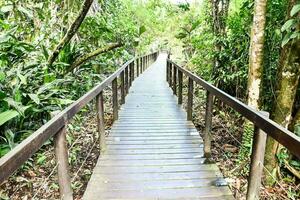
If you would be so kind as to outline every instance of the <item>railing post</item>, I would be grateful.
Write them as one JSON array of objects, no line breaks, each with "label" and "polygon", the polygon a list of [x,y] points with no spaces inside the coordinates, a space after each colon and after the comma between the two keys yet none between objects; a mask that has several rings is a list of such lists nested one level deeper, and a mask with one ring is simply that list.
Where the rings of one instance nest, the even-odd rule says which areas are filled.
[{"label": "railing post", "polygon": [[183,75],[182,71],[178,70],[178,104],[182,104],[183,96],[182,97],[183,82]]},{"label": "railing post", "polygon": [[138,77],[140,73],[139,70],[139,59],[136,59],[136,71],[137,77]]},{"label": "railing post", "polygon": [[131,62],[128,66],[129,74],[128,73],[129,85],[129,89],[131,87],[132,83],[132,71]]},{"label": "railing post", "polygon": [[176,95],[177,93],[177,69],[175,65],[173,65],[173,94]]},{"label": "railing post", "polygon": [[67,143],[66,138],[67,124],[65,123],[64,127],[55,135],[54,140],[55,153],[58,165],[58,179],[60,195],[61,199],[66,200],[72,200],[73,198],[72,192],[71,183],[69,172],[68,154]]},{"label": "railing post", "polygon": [[206,104],[205,121],[204,138],[204,156],[209,159],[211,156],[211,138],[212,120],[213,102],[213,95],[208,91],[207,90],[206,99]]},{"label": "railing post", "polygon": [[125,102],[125,75],[123,70],[120,75],[121,83],[121,104],[124,104]]},{"label": "railing post", "polygon": [[101,91],[96,97],[96,101],[97,119],[98,131],[100,146],[100,154],[101,154],[105,151],[106,147],[105,138],[105,132],[104,115],[104,107],[103,92]]},{"label": "railing post", "polygon": [[134,62],[132,62],[130,66],[131,69],[130,70],[131,74],[130,72],[130,86],[131,86],[134,80]]},{"label": "railing post", "polygon": [[112,82],[112,100],[113,106],[112,104],[113,108],[113,119],[114,121],[118,119],[118,97],[117,78],[115,78]]},{"label": "railing post", "polygon": [[139,68],[140,66],[140,73],[144,72],[143,71],[143,60],[141,56],[140,58],[140,63],[139,61],[140,65]]},{"label": "railing post", "polygon": [[169,61],[167,61],[166,68],[166,79],[169,84],[169,65],[170,65]]},{"label": "railing post", "polygon": [[172,81],[173,83],[172,78],[173,78],[172,75],[172,63],[170,63],[169,66],[169,87],[173,88],[172,87]]},{"label": "railing post", "polygon": [[[257,127],[255,125],[254,133],[252,149],[251,159],[250,168],[250,172],[248,182],[247,196],[246,199],[248,200],[252,200],[259,199],[259,191],[261,184],[261,180],[263,171],[264,159],[266,144],[267,138],[267,134],[263,131]],[[269,118],[269,113],[265,112],[260,112],[264,115]]]},{"label": "railing post", "polygon": [[125,69],[125,91],[127,95],[129,91],[129,85],[128,78],[129,74],[128,73],[128,67],[129,69],[128,65]]},{"label": "railing post", "polygon": [[188,95],[187,110],[187,119],[188,121],[192,121],[192,117],[193,101],[193,81],[189,76],[188,83]]}]

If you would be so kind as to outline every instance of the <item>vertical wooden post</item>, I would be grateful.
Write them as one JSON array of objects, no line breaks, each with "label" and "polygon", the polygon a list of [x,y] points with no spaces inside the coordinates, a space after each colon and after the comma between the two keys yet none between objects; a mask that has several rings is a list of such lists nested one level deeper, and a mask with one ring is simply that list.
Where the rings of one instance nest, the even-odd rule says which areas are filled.
[{"label": "vertical wooden post", "polygon": [[206,106],[205,121],[204,138],[204,155],[206,158],[210,158],[211,156],[211,136],[212,120],[213,102],[213,95],[208,91],[207,90],[206,99]]},{"label": "vertical wooden post", "polygon": [[183,100],[182,92],[183,86],[183,75],[182,71],[178,70],[178,104],[182,104]]},{"label": "vertical wooden post", "polygon": [[173,94],[176,95],[177,93],[177,69],[175,65],[173,65]]},{"label": "vertical wooden post", "polygon": [[[246,199],[249,200],[254,200],[259,199],[259,192],[261,184],[261,180],[263,171],[264,158],[266,145],[267,138],[267,134],[263,131],[257,127],[255,125],[254,133],[252,150],[250,168],[250,172],[248,182],[247,196]],[[269,117],[269,113],[265,112],[260,112],[267,117]]]},{"label": "vertical wooden post", "polygon": [[131,62],[128,66],[129,74],[128,73],[129,85],[128,83],[129,87],[130,88],[132,84],[132,71]]},{"label": "vertical wooden post", "polygon": [[138,77],[140,73],[139,70],[139,59],[137,57],[136,62],[136,71],[137,77]]},{"label": "vertical wooden post", "polygon": [[125,91],[127,95],[129,91],[128,75],[129,77],[128,70],[129,67],[127,66],[125,69]]},{"label": "vertical wooden post", "polygon": [[143,59],[144,58],[140,57],[140,73],[143,73]]},{"label": "vertical wooden post", "polygon": [[105,138],[105,132],[104,115],[104,107],[103,92],[101,91],[96,97],[96,102],[97,118],[98,132],[100,144],[100,154],[101,154],[105,151],[106,147]]},{"label": "vertical wooden post", "polygon": [[114,121],[118,119],[118,97],[117,78],[115,78],[112,82],[112,100],[113,106],[112,104],[113,108],[113,119]]},{"label": "vertical wooden post", "polygon": [[58,164],[58,178],[60,194],[61,199],[66,200],[72,200],[73,198],[71,183],[69,172],[68,155],[67,143],[66,138],[67,124],[65,124],[65,126],[55,135],[54,140],[55,153]]},{"label": "vertical wooden post", "polygon": [[125,75],[123,70],[120,75],[121,81],[121,104],[124,104],[125,102]]},{"label": "vertical wooden post", "polygon": [[172,78],[173,78],[172,73],[173,69],[172,71],[173,66],[172,68],[172,63],[170,63],[169,68],[169,87],[172,87],[172,81],[173,83]]},{"label": "vertical wooden post", "polygon": [[192,117],[193,101],[193,81],[189,76],[188,83],[188,95],[187,110],[187,119],[188,121],[192,121]]},{"label": "vertical wooden post", "polygon": [[131,69],[130,70],[131,74],[130,72],[130,81],[131,85],[130,83],[131,86],[134,80],[134,62],[132,62],[130,66]]},{"label": "vertical wooden post", "polygon": [[166,69],[166,79],[169,84],[169,63],[167,60]]}]

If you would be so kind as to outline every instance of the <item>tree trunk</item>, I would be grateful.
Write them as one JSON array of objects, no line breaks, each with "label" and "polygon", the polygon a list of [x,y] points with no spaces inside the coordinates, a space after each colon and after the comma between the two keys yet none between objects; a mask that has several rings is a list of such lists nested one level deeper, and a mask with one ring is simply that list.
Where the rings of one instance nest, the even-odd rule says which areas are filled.
[{"label": "tree trunk", "polygon": [[[266,20],[266,14],[267,0],[255,0],[254,9],[254,14],[251,35],[250,47],[249,56],[249,61],[248,84],[248,105],[253,108],[258,110],[259,108],[260,89],[263,67],[264,40],[264,36]],[[246,120],[244,125],[243,144],[241,148],[240,155],[242,159],[248,158],[251,151],[252,142],[253,134],[253,125],[250,121]]]},{"label": "tree trunk", "polygon": [[[279,64],[278,69],[278,83],[276,93],[276,102],[274,105],[272,116],[272,119],[286,128],[292,123],[292,113],[296,97],[297,89],[299,87],[300,69],[300,40],[296,38],[286,44],[282,50]],[[267,142],[265,160],[265,166],[267,170],[265,180],[265,184],[270,186],[275,183],[274,177],[276,178],[278,174],[278,166],[277,155],[280,151],[282,149],[279,143],[272,138],[268,136]],[[289,4],[289,8],[287,14],[287,19],[289,19],[291,9],[297,2],[297,0],[290,0]],[[298,115],[297,113],[293,121],[297,120]],[[299,30],[299,25],[296,29]]]},{"label": "tree trunk", "polygon": [[[287,53],[282,53],[282,58],[281,65],[282,63],[281,71],[279,75],[280,79],[278,79],[278,88],[276,94],[276,102],[273,110],[272,117],[274,121],[280,124],[287,129],[292,120],[292,114],[297,88],[299,83],[300,71],[300,39],[287,46],[285,52]],[[266,170],[268,170],[275,178],[277,174],[278,164],[276,156],[280,152],[280,147],[279,143],[272,138],[268,136],[267,143],[265,161]],[[274,179],[266,172],[266,181],[265,179],[267,185],[274,185]]]},{"label": "tree trunk", "polygon": [[215,37],[216,38],[214,46],[215,46],[216,56],[214,57],[212,74],[214,78],[218,76],[218,72],[217,72],[220,67],[221,63],[219,56],[223,48],[222,43],[220,42],[223,37],[226,37],[226,22],[230,0],[211,0],[212,10],[212,15],[213,25],[212,29]]},{"label": "tree trunk", "polygon": [[74,21],[69,28],[67,32],[59,43],[54,49],[54,50],[50,56],[49,55],[48,64],[49,66],[53,66],[52,65],[56,59],[60,52],[64,47],[65,45],[69,43],[73,36],[75,35],[84,19],[88,12],[93,0],[85,0],[85,2],[84,2],[81,10],[78,16]]},{"label": "tree trunk", "polygon": [[66,73],[70,72],[71,71],[77,67],[78,67],[85,62],[94,57],[102,53],[104,53],[114,49],[122,46],[124,44],[118,43],[112,43],[110,44],[109,44],[104,47],[98,49],[92,52],[82,56],[76,59],[68,69]]}]

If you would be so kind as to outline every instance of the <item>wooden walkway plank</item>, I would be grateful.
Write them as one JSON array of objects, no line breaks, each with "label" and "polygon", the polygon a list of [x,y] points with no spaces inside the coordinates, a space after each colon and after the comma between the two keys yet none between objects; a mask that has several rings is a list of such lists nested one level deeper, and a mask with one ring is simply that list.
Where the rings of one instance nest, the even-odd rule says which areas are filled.
[{"label": "wooden walkway plank", "polygon": [[217,200],[220,199],[233,199],[232,193],[227,186],[217,187],[215,183],[222,175],[216,165],[212,164],[204,164],[203,141],[192,122],[186,120],[188,115],[177,102],[177,98],[173,95],[173,91],[169,87],[165,79],[166,75],[166,55],[161,54],[154,64],[143,72],[132,84],[125,102],[121,107],[119,111],[119,118],[114,124],[109,135],[106,139],[107,149],[99,158],[88,186],[83,198],[84,200],[113,199],[211,199]]}]

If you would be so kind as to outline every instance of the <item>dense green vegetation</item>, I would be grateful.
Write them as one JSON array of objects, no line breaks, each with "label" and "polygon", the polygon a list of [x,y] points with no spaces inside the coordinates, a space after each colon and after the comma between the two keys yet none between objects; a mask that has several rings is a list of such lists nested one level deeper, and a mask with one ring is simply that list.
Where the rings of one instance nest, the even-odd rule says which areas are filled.
[{"label": "dense green vegetation", "polygon": [[[0,158],[50,119],[54,114],[63,109],[84,94],[127,60],[137,55],[163,49],[169,51],[173,60],[182,64],[228,93],[247,103],[249,94],[249,82],[251,74],[249,68],[251,37],[253,17],[255,13],[255,0],[220,0],[173,3],[167,0],[113,0],[94,0],[79,29],[63,47],[53,63],[48,63],[54,51],[82,9],[83,0],[0,0]],[[257,109],[270,112],[271,118],[300,136],[300,88],[299,84],[300,70],[300,19],[300,2],[296,0],[273,0],[267,1],[266,14],[266,24],[262,33],[265,37],[262,48],[263,60],[261,67],[261,85],[256,89],[259,94]],[[269,138],[267,152],[267,168],[277,170],[269,172],[278,180],[265,182],[268,186],[280,179],[298,185],[300,177],[300,162]],[[251,134],[244,134],[242,150],[236,163],[240,164],[249,155],[252,138]],[[98,49],[104,50],[99,54],[78,64],[81,58]],[[292,190],[290,198],[300,198],[299,190]],[[252,129],[245,126],[244,132],[252,132]],[[284,76],[288,73],[289,77]]]}]

